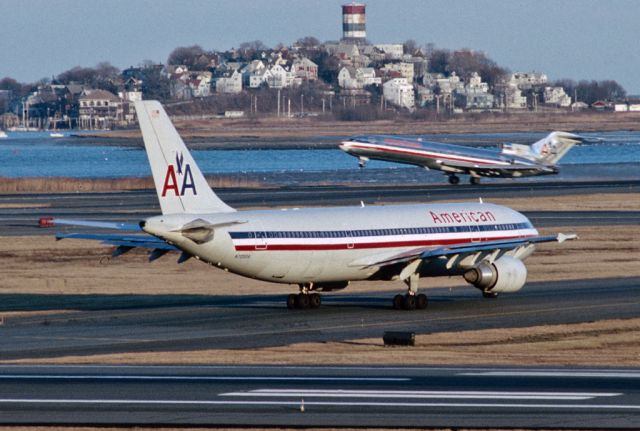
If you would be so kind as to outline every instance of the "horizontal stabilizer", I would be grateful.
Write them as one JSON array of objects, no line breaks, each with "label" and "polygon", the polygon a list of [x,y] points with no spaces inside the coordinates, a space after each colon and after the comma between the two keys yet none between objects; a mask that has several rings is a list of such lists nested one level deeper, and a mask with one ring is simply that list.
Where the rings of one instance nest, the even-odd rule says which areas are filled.
[{"label": "horizontal stabilizer", "polygon": [[50,221],[53,225],[65,225],[74,226],[91,227],[103,229],[109,229],[131,231],[141,231],[139,224],[135,223],[102,222],[98,221],[82,220],[55,218]]}]

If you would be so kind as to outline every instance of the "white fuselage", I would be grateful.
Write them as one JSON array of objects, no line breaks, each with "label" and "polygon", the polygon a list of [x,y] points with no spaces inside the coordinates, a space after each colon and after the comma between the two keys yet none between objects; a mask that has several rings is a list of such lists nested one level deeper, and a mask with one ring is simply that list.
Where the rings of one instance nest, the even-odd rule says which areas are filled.
[{"label": "white fuselage", "polygon": [[[480,203],[457,204],[440,204],[264,210],[208,214],[181,214],[152,217],[145,222],[144,230],[171,243],[201,260],[243,276],[272,282],[301,284],[308,283],[326,283],[374,278],[380,267],[368,263],[381,261],[388,257],[419,248],[444,246],[502,239],[531,237],[538,234],[525,216],[506,207]],[[181,227],[198,219],[217,226],[211,239],[201,245],[185,237],[180,231]]]}]

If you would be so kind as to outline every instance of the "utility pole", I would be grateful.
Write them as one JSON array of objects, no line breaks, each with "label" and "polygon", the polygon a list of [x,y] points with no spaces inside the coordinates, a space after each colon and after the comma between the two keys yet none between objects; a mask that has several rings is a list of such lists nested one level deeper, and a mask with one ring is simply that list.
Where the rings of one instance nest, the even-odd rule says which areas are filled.
[{"label": "utility pole", "polygon": [[304,111],[304,94],[301,94],[301,105],[300,112],[301,116],[303,115]]},{"label": "utility pole", "polygon": [[280,117],[280,97],[281,91],[282,90],[278,89],[277,94],[277,117]]}]

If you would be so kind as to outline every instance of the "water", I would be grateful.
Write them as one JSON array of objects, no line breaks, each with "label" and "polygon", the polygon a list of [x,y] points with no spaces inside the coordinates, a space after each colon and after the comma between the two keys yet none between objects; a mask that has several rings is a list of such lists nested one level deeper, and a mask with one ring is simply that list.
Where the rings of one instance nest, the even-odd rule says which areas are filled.
[{"label": "water", "polygon": [[[111,146],[92,144],[88,138],[81,141],[71,138],[52,138],[46,133],[9,133],[9,138],[0,140],[0,177],[65,177],[88,178],[141,177],[151,175],[145,152],[142,148]],[[356,159],[337,149],[251,150],[194,150],[193,156],[205,174],[262,174],[266,177],[280,175],[298,176],[305,173],[350,174],[358,171]],[[622,131],[584,134],[586,136],[603,138],[603,142],[576,146],[562,159],[561,164],[573,172],[582,165],[593,165],[640,164],[640,132]],[[424,139],[463,143],[477,142],[489,147],[495,147],[502,142],[530,143],[545,135],[537,133],[513,133],[507,134],[449,135],[425,135]],[[386,162],[370,161],[364,171],[373,177],[383,171],[396,170],[406,170],[408,166]],[[336,137],[336,145],[341,140]]]}]

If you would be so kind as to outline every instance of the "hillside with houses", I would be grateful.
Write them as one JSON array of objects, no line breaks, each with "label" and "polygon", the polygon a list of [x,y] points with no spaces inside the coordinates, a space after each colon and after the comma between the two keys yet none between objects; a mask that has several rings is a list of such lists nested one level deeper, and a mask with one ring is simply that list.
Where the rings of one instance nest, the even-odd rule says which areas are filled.
[{"label": "hillside with houses", "polygon": [[639,111],[640,104],[627,99],[625,90],[614,81],[550,81],[545,73],[537,71],[513,72],[496,64],[485,53],[466,49],[452,50],[436,49],[433,45],[420,46],[414,41],[396,44],[372,44],[363,39],[344,38],[340,41],[321,43],[313,37],[304,37],[290,46],[267,47],[260,41],[242,43],[238,48],[225,51],[207,51],[199,46],[175,48],[164,65],[147,62],[121,71],[108,63],[102,63],[93,68],[76,67],[51,79],[32,84],[21,84],[11,78],[0,79],[0,127],[4,129],[31,127],[46,129],[110,129],[131,127],[136,122],[132,101],[151,98],[161,100],[173,114],[187,116],[191,115],[304,117],[313,116],[331,116],[338,120],[373,120],[398,116],[425,118],[444,117],[469,113],[566,112],[586,110]]}]

